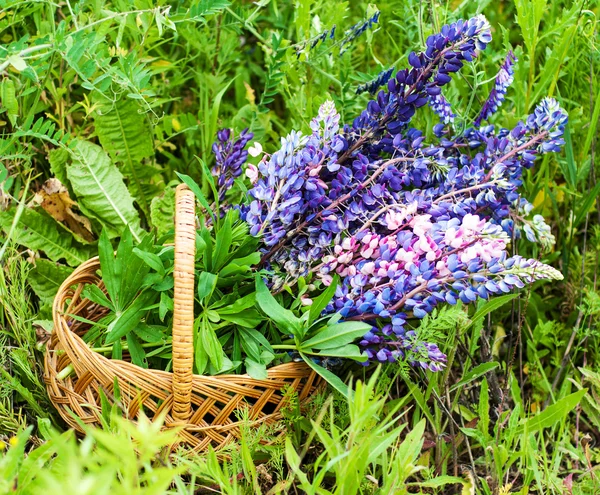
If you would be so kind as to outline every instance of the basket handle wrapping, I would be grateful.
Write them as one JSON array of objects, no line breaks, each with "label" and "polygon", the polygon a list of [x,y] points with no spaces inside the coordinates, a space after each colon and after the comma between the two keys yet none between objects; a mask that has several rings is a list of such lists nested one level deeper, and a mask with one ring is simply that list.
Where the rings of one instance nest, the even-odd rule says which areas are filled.
[{"label": "basket handle wrapping", "polygon": [[176,189],[175,232],[174,275],[174,305],[172,339],[173,376],[172,385],[174,400],[172,408],[172,418],[177,423],[187,423],[191,415],[191,398],[193,371],[193,336],[194,314],[194,271],[196,244],[195,211],[195,196],[185,184],[181,184]]}]

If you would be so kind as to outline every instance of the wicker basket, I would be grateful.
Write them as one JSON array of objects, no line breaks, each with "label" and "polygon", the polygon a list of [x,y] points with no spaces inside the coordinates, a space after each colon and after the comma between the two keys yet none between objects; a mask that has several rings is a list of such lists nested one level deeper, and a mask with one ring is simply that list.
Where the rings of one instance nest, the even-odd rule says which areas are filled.
[{"label": "wicker basket", "polygon": [[[245,375],[198,376],[192,373],[193,353],[195,226],[195,197],[186,186],[180,185],[176,192],[175,241],[173,340],[173,372],[144,369],[124,360],[112,360],[91,350],[81,337],[91,326],[68,315],[76,315],[95,322],[108,310],[81,297],[85,284],[96,284],[104,291],[104,286],[98,274],[100,266],[98,258],[94,258],[81,265],[61,285],[53,304],[54,331],[48,343],[45,358],[45,380],[50,398],[66,422],[73,428],[83,433],[81,424],[100,424],[101,412],[101,389],[110,400],[116,380],[120,390],[120,404],[127,418],[135,421],[141,411],[151,419],[165,412],[165,428],[180,427],[180,440],[197,450],[204,450],[210,445],[218,449],[240,434],[240,421],[236,411],[243,407],[248,407],[250,420],[255,424],[275,421],[281,418],[281,411],[289,395],[282,393],[285,388],[294,389],[300,402],[312,395],[320,385],[319,377],[304,363],[288,363],[269,368],[267,380],[257,380]],[[71,364],[74,371],[63,378],[60,372]]]}]

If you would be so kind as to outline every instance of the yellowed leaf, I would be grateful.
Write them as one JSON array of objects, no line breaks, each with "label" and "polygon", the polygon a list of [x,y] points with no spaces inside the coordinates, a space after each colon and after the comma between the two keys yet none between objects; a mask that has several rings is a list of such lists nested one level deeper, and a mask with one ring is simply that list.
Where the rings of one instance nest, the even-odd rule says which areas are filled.
[{"label": "yellowed leaf", "polygon": [[249,84],[245,81],[244,80],[244,85],[246,89],[246,98],[251,105],[255,105],[255,92]]},{"label": "yellowed leaf", "polygon": [[39,205],[51,216],[57,221],[62,223],[71,231],[86,241],[91,242],[94,240],[89,219],[75,212],[73,208],[77,209],[77,203],[70,198],[68,191],[64,185],[56,178],[51,178],[45,182],[41,188],[36,194],[34,200]]}]

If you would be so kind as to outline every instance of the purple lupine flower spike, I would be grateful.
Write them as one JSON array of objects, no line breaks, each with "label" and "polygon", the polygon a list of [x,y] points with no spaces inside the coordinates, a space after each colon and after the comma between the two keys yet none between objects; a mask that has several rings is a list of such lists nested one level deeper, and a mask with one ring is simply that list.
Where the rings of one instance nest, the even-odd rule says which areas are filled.
[{"label": "purple lupine flower spike", "polygon": [[223,200],[227,191],[232,187],[234,180],[242,174],[242,168],[247,159],[248,152],[245,148],[248,142],[253,138],[253,134],[245,128],[235,141],[232,137],[232,129],[223,129],[217,132],[217,141],[213,144],[212,149],[215,156],[215,165],[210,172],[217,178],[217,183],[219,191],[219,199]]},{"label": "purple lupine flower spike", "polygon": [[455,114],[453,112],[450,104],[446,98],[440,93],[429,98],[429,104],[434,112],[440,117],[440,121],[444,124],[447,124],[453,122],[455,118]]},{"label": "purple lupine flower spike", "polygon": [[505,99],[506,93],[513,81],[514,77],[514,65],[518,60],[512,51],[509,51],[495,79],[495,84],[488,98],[484,104],[480,113],[473,124],[478,128],[483,120],[488,120],[500,107]]},{"label": "purple lupine flower spike", "polygon": [[[323,104],[307,135],[294,131],[281,140],[281,149],[260,161],[256,180],[249,192],[250,205],[240,209],[253,235],[261,236],[263,264],[275,272],[278,286],[295,283],[299,277],[314,272],[326,285],[331,283],[335,274],[341,278],[326,312],[368,322],[373,327],[359,343],[370,361],[393,362],[403,359],[420,368],[436,371],[445,367],[445,356],[435,343],[425,342],[414,329],[414,322],[429,315],[440,304],[465,304],[519,288],[538,279],[561,279],[561,273],[537,261],[508,255],[508,245],[513,234],[552,243],[552,233],[539,217],[523,225],[515,225],[511,211],[528,208],[519,193],[523,175],[540,155],[561,150],[567,116],[556,100],[545,98],[524,121],[509,129],[479,125],[453,137],[442,123],[435,125],[430,143],[423,132],[410,126],[414,112],[429,102],[447,122],[452,112],[441,95],[441,88],[450,81],[450,76],[471,60],[491,41],[490,26],[482,15],[471,19],[444,26],[439,34],[428,37],[426,51],[409,55],[410,69],[398,70],[352,125],[340,126],[340,117],[331,101]],[[511,72],[515,59],[509,53],[506,72]]]}]

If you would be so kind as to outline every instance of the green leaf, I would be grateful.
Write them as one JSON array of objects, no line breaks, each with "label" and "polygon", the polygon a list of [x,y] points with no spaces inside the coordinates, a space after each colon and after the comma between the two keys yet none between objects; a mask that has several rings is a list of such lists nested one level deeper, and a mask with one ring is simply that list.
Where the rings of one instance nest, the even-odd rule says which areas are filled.
[{"label": "green leaf", "polygon": [[[17,227],[13,232],[12,240],[16,243],[35,251],[42,251],[53,261],[65,260],[70,266],[76,266],[86,261],[91,255],[90,249],[79,244],[71,235],[67,235],[64,229],[60,228],[56,222],[44,213],[39,213],[31,208],[24,208],[18,222]],[[5,232],[9,233],[16,211],[16,207],[5,211],[0,211],[0,226]]]},{"label": "green leaf", "polygon": [[312,359],[302,352],[299,352],[301,356],[308,365],[318,374],[324,379],[336,390],[346,397],[348,396],[348,387],[339,377],[328,370],[319,365],[312,361]]},{"label": "green leaf", "polygon": [[520,294],[514,293],[493,298],[485,302],[475,313],[471,318],[470,323],[465,327],[465,331],[477,323],[490,313],[494,311],[515,298]]},{"label": "green leaf", "polygon": [[203,320],[201,320],[199,328],[200,328],[201,339],[202,345],[211,363],[218,371],[223,367],[223,350],[221,345],[211,324]]},{"label": "green leaf", "polygon": [[134,332],[139,338],[145,342],[152,343],[160,342],[166,339],[165,331],[165,327],[154,325],[149,325],[145,323],[141,323],[135,328]]},{"label": "green leaf", "polygon": [[555,425],[565,418],[569,413],[573,411],[587,392],[587,389],[582,389],[558,400],[556,403],[551,405],[535,416],[531,417],[518,426],[516,430],[516,434],[520,434],[525,433],[530,434]]},{"label": "green leaf", "polygon": [[28,281],[32,288],[43,304],[51,304],[61,284],[73,271],[73,269],[53,262],[45,259],[37,259],[35,263],[35,267],[29,272]]},{"label": "green leaf", "polygon": [[334,295],[336,290],[339,283],[339,276],[336,274],[333,278],[332,282],[326,290],[313,300],[313,304],[311,305],[309,313],[309,325],[319,318],[322,312],[330,302]]},{"label": "green leaf", "polygon": [[588,192],[586,193],[584,198],[582,199],[581,204],[575,215],[575,218],[573,222],[573,228],[578,227],[585,219],[587,215],[590,211],[594,203],[597,199],[600,194],[600,181]]},{"label": "green leaf", "polygon": [[318,330],[316,335],[301,344],[303,349],[323,349],[338,348],[350,343],[366,334],[372,327],[368,324],[356,321],[348,321],[329,326],[325,326]]},{"label": "green leaf", "polygon": [[267,368],[265,364],[257,362],[249,358],[245,359],[246,370],[248,374],[251,377],[258,380],[264,380],[268,378]]},{"label": "green leaf", "polygon": [[205,272],[201,272],[198,278],[198,297],[201,302],[205,299],[208,300],[214,291],[218,278],[215,274],[204,271]]},{"label": "green leaf", "polygon": [[118,303],[118,299],[120,282],[118,278],[117,267],[115,262],[114,251],[108,235],[107,231],[103,230],[99,238],[98,247],[99,257],[103,279],[105,285],[108,293],[114,303]]},{"label": "green leaf", "polygon": [[198,200],[205,209],[211,216],[214,221],[215,216],[211,208],[209,203],[196,182],[190,177],[184,174],[176,173],[181,181],[185,183],[194,194]]},{"label": "green leaf", "polygon": [[256,275],[256,300],[261,310],[271,319],[278,324],[279,328],[283,333],[292,334],[301,340],[303,333],[300,319],[295,316],[291,311],[280,306],[269,290],[266,286],[260,275]]},{"label": "green leaf", "polygon": [[130,190],[147,216],[150,212],[149,199],[159,191],[156,186],[152,185],[151,178],[157,174],[157,169],[142,163],[145,158],[153,157],[154,153],[151,127],[139,104],[131,98],[122,97],[116,101],[111,101],[102,97],[97,97],[94,115],[95,129],[103,149],[110,154],[113,163],[120,163],[124,165],[123,171],[128,180]]},{"label": "green leaf", "polygon": [[501,365],[497,362],[487,362],[480,364],[467,373],[461,380],[450,388],[450,391],[453,391],[477,379]]},{"label": "green leaf", "polygon": [[106,344],[114,343],[136,328],[147,309],[146,307],[156,295],[153,291],[148,291],[139,295],[128,308],[122,312],[117,314],[116,318],[108,325],[105,341]]},{"label": "green leaf", "polygon": [[161,275],[164,275],[165,271],[164,267],[163,262],[159,256],[151,252],[143,251],[138,248],[133,248],[133,253],[146,263],[147,265]]},{"label": "green leaf", "polygon": [[232,242],[232,218],[228,211],[224,221],[216,233],[216,240],[213,258],[212,271],[218,272],[225,263],[230,254],[229,252]]},{"label": "green leaf", "polygon": [[95,284],[85,286],[82,292],[83,297],[84,297],[95,303],[110,309],[114,312],[114,307],[113,305],[106,296],[106,294]]},{"label": "green leaf", "polygon": [[154,197],[151,202],[150,209],[150,220],[153,226],[156,228],[158,237],[162,236],[174,229],[175,199],[175,188],[168,187],[164,191],[162,195]]},{"label": "green leaf", "polygon": [[13,80],[9,78],[5,78],[0,83],[0,100],[12,125],[15,126],[19,113],[19,104],[16,96],[15,85]]},{"label": "green leaf", "polygon": [[138,214],[133,205],[133,200],[123,181],[123,176],[111,161],[107,154],[98,146],[86,141],[78,140],[73,151],[73,160],[67,169],[67,176],[77,198],[80,208],[87,216],[96,218],[108,231],[111,237],[115,237],[121,234],[126,228],[130,229],[135,239],[139,244],[142,231]]},{"label": "green leaf", "polygon": [[329,348],[322,351],[317,354],[317,356],[339,357],[340,358],[350,359],[361,362],[365,362],[368,358],[365,352],[360,350],[358,346],[353,344],[349,344],[344,346],[335,348]]},{"label": "green leaf", "polygon": [[131,361],[136,365],[144,368],[148,367],[145,351],[137,337],[132,331],[126,335],[126,340],[128,345],[128,349],[131,357]]}]

